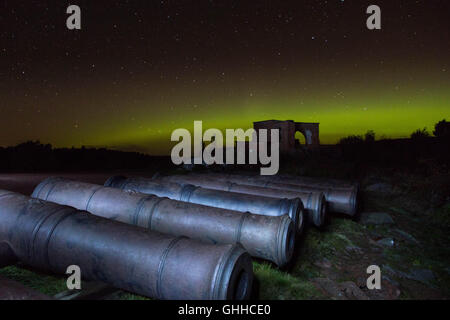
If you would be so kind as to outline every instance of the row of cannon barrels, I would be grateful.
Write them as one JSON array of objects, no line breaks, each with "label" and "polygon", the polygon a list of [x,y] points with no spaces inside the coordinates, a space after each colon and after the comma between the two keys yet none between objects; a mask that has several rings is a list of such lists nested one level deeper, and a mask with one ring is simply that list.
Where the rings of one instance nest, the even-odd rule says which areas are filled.
[{"label": "row of cannon barrels", "polygon": [[317,219],[315,224],[319,226],[323,224],[326,209],[323,209],[321,201],[308,199],[311,194],[323,194],[326,201],[329,211],[346,214],[351,216],[355,215],[358,209],[359,187],[358,183],[354,183],[338,180],[329,180],[305,177],[279,176],[251,176],[231,174],[216,174],[201,174],[175,175],[162,177],[156,176],[156,180],[183,183],[189,183],[198,186],[212,189],[228,191],[279,198],[292,198],[299,197],[303,202],[306,209],[312,211],[311,215]]},{"label": "row of cannon barrels", "polygon": [[5,191],[0,191],[0,243],[6,243],[14,257],[31,267],[63,275],[69,265],[78,265],[86,279],[100,281],[121,289],[146,296],[161,299],[245,299],[249,297],[253,276],[252,263],[249,255],[239,244],[214,245],[192,240],[185,237],[176,237],[143,229],[101,217],[70,207]]},{"label": "row of cannon barrels", "polygon": [[174,200],[152,194],[145,194],[129,190],[123,190],[60,178],[47,178],[35,190],[32,197],[84,210],[94,215],[144,228],[150,231],[154,231],[175,236],[182,236],[213,244],[232,244],[239,243],[253,256],[271,261],[280,266],[285,265],[292,257],[296,234],[293,222],[286,214],[280,211],[277,216],[270,216],[207,206]]},{"label": "row of cannon barrels", "polygon": [[[31,198],[0,189],[0,267],[19,261],[39,269],[62,274],[69,265],[79,265],[85,279],[100,281],[121,289],[157,299],[246,299],[250,297],[253,279],[252,257],[270,261],[281,267],[288,264],[293,256],[296,240],[307,224],[319,227],[323,225],[329,208],[352,215],[356,212],[358,185],[333,180],[328,186],[325,181],[298,180],[288,177],[264,177],[215,174],[190,174],[186,175],[158,176],[152,179],[115,176],[108,179],[103,186],[56,177],[47,178],[36,187]],[[272,187],[275,182],[279,188]]]}]

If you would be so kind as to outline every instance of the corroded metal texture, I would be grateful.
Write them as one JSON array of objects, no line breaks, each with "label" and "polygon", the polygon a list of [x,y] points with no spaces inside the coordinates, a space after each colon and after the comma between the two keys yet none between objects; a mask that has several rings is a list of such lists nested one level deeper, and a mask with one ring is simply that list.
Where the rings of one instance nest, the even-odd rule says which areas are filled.
[{"label": "corroded metal texture", "polygon": [[57,273],[64,274],[70,265],[78,265],[84,278],[88,280],[97,280],[134,293],[161,299],[241,299],[249,297],[253,274],[251,258],[240,245],[210,245],[185,238],[166,235],[92,215],[74,208],[28,197],[7,191],[0,191],[0,242],[7,243],[20,261],[33,267]]},{"label": "corroded metal texture", "polygon": [[25,286],[18,282],[0,276],[0,300],[51,300],[53,299],[44,294]]},{"label": "corroded metal texture", "polygon": [[290,199],[283,199],[231,192],[226,192],[210,189],[203,188],[189,184],[174,183],[161,181],[155,182],[154,180],[146,178],[128,178],[121,176],[113,176],[104,185],[125,190],[131,190],[147,194],[151,194],[176,200],[243,212],[248,212],[259,215],[276,216],[289,215],[295,225],[298,235],[302,231],[304,224],[304,209],[302,201],[298,198]]},{"label": "corroded metal texture", "polygon": [[[13,264],[16,262],[16,258],[14,254],[14,253],[6,242],[2,242],[0,238],[0,268]],[[0,211],[1,213],[1,208]]]},{"label": "corroded metal texture", "polygon": [[274,189],[295,191],[298,192],[323,192],[328,203],[328,209],[333,212],[337,212],[347,214],[352,216],[356,214],[358,206],[358,188],[357,186],[346,188],[336,188],[331,186],[323,187],[312,185],[299,185],[286,182],[273,182],[273,179],[262,176],[249,176],[230,174],[193,174],[193,176],[203,176],[204,178],[209,177],[209,179],[215,179],[221,181],[226,181],[240,184],[257,186]]},{"label": "corroded metal texture", "polygon": [[344,180],[325,178],[308,177],[300,176],[285,175],[279,174],[281,175],[267,176],[254,176],[261,180],[281,183],[285,183],[304,186],[310,186],[326,188],[347,189],[358,189],[360,184]]},{"label": "corroded metal texture", "polygon": [[268,188],[248,185],[244,185],[226,181],[222,181],[212,178],[207,175],[200,176],[199,175],[188,175],[178,175],[162,176],[157,178],[156,181],[172,182],[190,184],[206,188],[224,191],[246,194],[250,194],[283,199],[284,198],[291,199],[296,198],[300,198],[308,215],[308,219],[316,226],[320,227],[324,223],[327,211],[327,207],[325,198],[322,192],[301,192]]},{"label": "corroded metal texture", "polygon": [[295,233],[294,226],[290,218],[286,215],[274,217],[257,215],[194,204],[133,192],[60,178],[49,178],[41,183],[35,190],[33,197],[75,207],[105,218],[112,219],[146,228],[175,236],[185,236],[211,243],[223,243],[228,244],[239,243],[253,256],[272,261],[281,266],[290,261],[292,257],[295,241]]}]

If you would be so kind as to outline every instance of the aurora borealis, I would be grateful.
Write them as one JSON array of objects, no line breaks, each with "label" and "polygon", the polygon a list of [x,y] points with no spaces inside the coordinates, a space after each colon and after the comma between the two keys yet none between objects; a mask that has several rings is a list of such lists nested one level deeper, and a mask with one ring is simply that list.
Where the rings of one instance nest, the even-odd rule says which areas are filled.
[{"label": "aurora borealis", "polygon": [[[41,1],[37,4],[26,1],[7,1],[0,3],[0,124],[1,128],[0,145],[5,146],[33,139],[59,147],[100,146],[124,150],[135,150],[155,154],[168,154],[171,145],[170,134],[176,128],[192,129],[194,120],[203,120],[203,128],[251,128],[253,121],[273,119],[320,123],[320,138],[322,143],[335,143],[340,137],[374,130],[378,137],[406,137],[416,129],[426,127],[431,131],[434,123],[445,118],[450,119],[450,16],[447,1],[358,1],[354,0],[302,1],[182,1],[73,1],[82,9],[82,31],[69,31],[65,26],[67,1]],[[382,10],[382,30],[369,31],[365,26],[366,9],[369,4],[378,4]]]}]

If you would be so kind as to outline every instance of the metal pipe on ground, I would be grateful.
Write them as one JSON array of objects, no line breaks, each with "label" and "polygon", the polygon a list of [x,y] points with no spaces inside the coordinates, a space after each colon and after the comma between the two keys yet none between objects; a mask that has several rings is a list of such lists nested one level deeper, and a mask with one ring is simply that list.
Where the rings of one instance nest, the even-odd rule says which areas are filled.
[{"label": "metal pipe on ground", "polygon": [[43,181],[34,191],[33,197],[66,205],[85,210],[95,215],[146,228],[151,230],[176,236],[185,236],[206,242],[230,244],[239,243],[253,256],[272,261],[281,267],[291,260],[295,243],[295,231],[293,223],[287,215],[274,217],[257,215],[194,204],[133,192],[60,178],[50,178]]},{"label": "metal pipe on ground", "polygon": [[211,179],[208,175],[201,176],[188,174],[190,175],[181,175],[161,176],[155,179],[155,182],[169,182],[190,184],[206,188],[237,193],[257,195],[276,198],[287,199],[300,198],[308,215],[308,220],[318,227],[322,226],[324,223],[327,211],[327,206],[324,194],[321,192],[300,192],[260,187],[258,186],[243,185],[231,182],[224,181],[220,181],[216,179]]},{"label": "metal pipe on ground", "polygon": [[1,242],[1,239],[0,241],[0,268],[1,268],[14,264],[17,260],[14,254],[9,245],[5,242]]},{"label": "metal pipe on ground", "polygon": [[42,293],[28,287],[27,287],[20,283],[16,281],[0,276],[0,300],[52,300],[52,298]]},{"label": "metal pipe on ground", "polygon": [[185,238],[166,235],[95,216],[71,207],[31,198],[12,192],[0,190],[0,242],[8,243],[17,258],[24,263],[36,268],[64,275],[69,265],[76,265],[80,267],[82,276],[86,279],[100,281],[124,290],[150,297],[162,299],[243,299],[249,297],[253,275],[251,258],[240,245],[210,245]]},{"label": "metal pipe on ground", "polygon": [[[359,183],[345,180],[334,179],[330,178],[314,177],[297,176],[284,174],[279,174],[270,176],[264,175],[254,175],[244,174],[244,176],[260,179],[259,180],[298,185],[305,186],[311,186],[327,188],[350,189],[359,188]],[[232,177],[240,174],[235,173],[231,174],[216,173],[214,174],[223,178]]]},{"label": "metal pipe on ground", "polygon": [[328,207],[329,211],[347,214],[352,216],[356,214],[358,206],[358,188],[342,189],[324,187],[310,186],[304,186],[285,183],[273,182],[270,180],[265,180],[258,177],[260,176],[244,176],[229,174],[191,174],[194,176],[202,176],[205,178],[213,179],[221,181],[226,181],[240,184],[257,186],[274,189],[285,190],[300,192],[323,192],[328,203]]},{"label": "metal pipe on ground", "polygon": [[296,185],[307,186],[312,186],[325,188],[346,189],[354,189],[359,190],[359,183],[344,180],[323,178],[318,178],[299,176],[293,176],[289,177],[285,175],[276,176],[276,177],[274,182],[287,183]]},{"label": "metal pipe on ground", "polygon": [[156,182],[148,178],[127,178],[123,176],[113,176],[106,181],[104,185],[110,187],[126,190],[130,190],[146,194],[152,194],[161,197],[167,197],[171,199],[186,202],[243,212],[248,212],[259,215],[276,216],[288,215],[292,220],[296,228],[296,233],[300,235],[304,226],[304,209],[302,201],[298,198],[290,199],[283,199],[231,192],[227,192],[197,187],[190,184],[183,184],[167,182]]}]

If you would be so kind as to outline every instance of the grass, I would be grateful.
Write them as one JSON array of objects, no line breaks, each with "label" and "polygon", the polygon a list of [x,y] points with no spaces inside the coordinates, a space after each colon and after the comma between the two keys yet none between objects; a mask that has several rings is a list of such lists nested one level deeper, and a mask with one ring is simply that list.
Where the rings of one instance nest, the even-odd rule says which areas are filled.
[{"label": "grass", "polygon": [[67,290],[66,282],[66,278],[52,275],[45,274],[37,271],[33,271],[16,266],[10,266],[0,269],[0,274],[5,277],[15,281],[19,282],[28,287],[32,288],[45,294],[49,296],[53,296],[59,292]]},{"label": "grass", "polygon": [[[43,273],[26,269],[19,266],[8,266],[0,269],[0,275],[20,283],[26,286],[34,289],[51,297],[61,292],[68,290],[66,283],[66,277],[62,276],[50,275]],[[149,300],[148,298],[123,291],[119,291],[116,295],[117,298],[123,300]]]},{"label": "grass", "polygon": [[324,298],[323,297],[316,287],[311,282],[302,280],[287,273],[274,268],[270,265],[265,263],[260,263],[254,262],[254,269],[255,275],[259,283],[259,298],[273,300],[273,299],[282,300],[314,299]]},{"label": "grass", "polygon": [[122,300],[151,300],[151,299],[146,297],[134,294],[128,292],[124,292],[122,291],[117,295],[117,299]]}]

